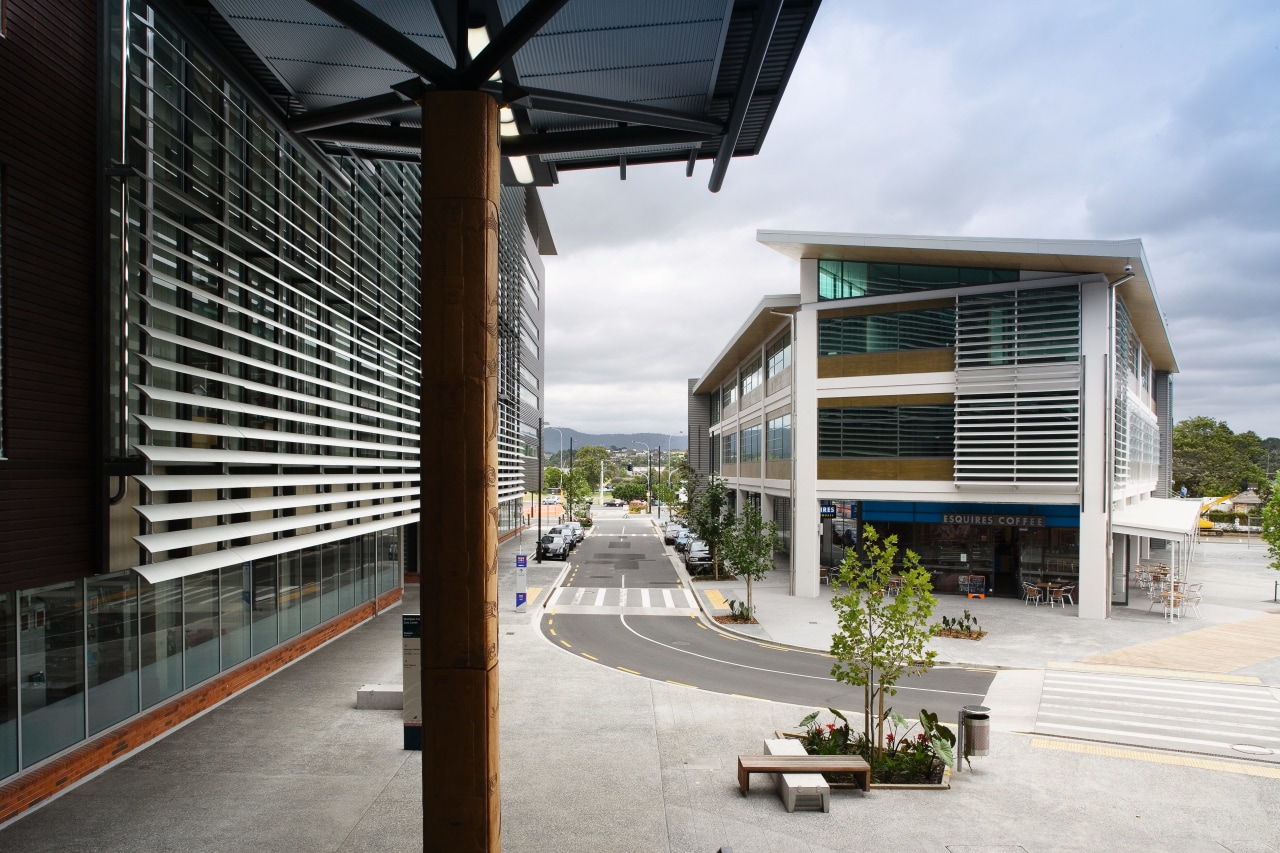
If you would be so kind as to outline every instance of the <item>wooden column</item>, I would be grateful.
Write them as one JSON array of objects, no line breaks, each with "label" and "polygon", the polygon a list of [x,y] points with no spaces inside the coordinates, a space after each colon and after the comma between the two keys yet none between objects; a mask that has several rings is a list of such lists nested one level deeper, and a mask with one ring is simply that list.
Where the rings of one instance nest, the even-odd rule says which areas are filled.
[{"label": "wooden column", "polygon": [[490,95],[475,92],[439,91],[423,96],[422,217],[421,572],[424,850],[500,851],[497,634],[498,224],[500,183],[497,104]]}]

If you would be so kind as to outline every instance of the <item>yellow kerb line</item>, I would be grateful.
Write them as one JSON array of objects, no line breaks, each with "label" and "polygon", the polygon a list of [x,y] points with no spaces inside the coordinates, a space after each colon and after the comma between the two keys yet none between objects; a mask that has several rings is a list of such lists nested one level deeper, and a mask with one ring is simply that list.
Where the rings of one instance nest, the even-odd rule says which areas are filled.
[{"label": "yellow kerb line", "polygon": [[693,689],[699,689],[697,686],[683,683],[671,680],[667,680],[666,684],[667,683],[674,685],[688,688]]},{"label": "yellow kerb line", "polygon": [[624,667],[618,666],[617,669],[621,671],[626,672],[630,674],[641,675],[641,673]]},{"label": "yellow kerb line", "polygon": [[580,655],[584,657],[594,661],[598,661],[599,659],[589,654],[585,653],[580,653]]},{"label": "yellow kerb line", "polygon": [[565,641],[561,640],[560,639],[561,644],[565,647],[567,648],[571,648],[571,645]]}]

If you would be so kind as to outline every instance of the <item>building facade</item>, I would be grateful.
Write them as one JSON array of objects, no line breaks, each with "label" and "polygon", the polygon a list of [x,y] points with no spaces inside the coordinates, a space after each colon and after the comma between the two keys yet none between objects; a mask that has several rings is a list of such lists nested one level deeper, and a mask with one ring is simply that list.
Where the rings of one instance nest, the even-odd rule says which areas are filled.
[{"label": "building facade", "polygon": [[[75,750],[164,710],[174,722],[239,688],[398,599],[404,576],[432,570],[418,559],[416,530],[421,491],[433,482],[419,464],[418,414],[436,402],[420,396],[419,291],[422,238],[418,165],[328,153],[286,129],[287,104],[255,83],[237,58],[232,35],[174,5],[132,1],[60,4],[6,0],[0,51],[0,111],[13,118],[0,127],[0,325],[4,347],[0,417],[0,787],[11,794]],[[525,466],[534,456],[542,406],[545,312],[543,254],[555,252],[534,187],[503,187],[499,231],[499,532],[510,536],[522,525]],[[14,811],[0,796],[0,823]]]},{"label": "building facade", "polygon": [[752,502],[777,523],[792,554],[792,594],[815,596],[825,568],[837,566],[867,523],[919,554],[939,591],[1021,595],[1024,583],[1048,580],[1075,585],[1080,616],[1103,618],[1128,596],[1128,569],[1149,553],[1152,541],[1174,540],[1176,559],[1186,559],[1196,533],[1195,513],[1170,497],[1171,375],[1178,370],[1140,241],[1032,241],[761,231],[759,241],[799,262],[800,293],[765,297],[707,372],[691,386],[691,413],[709,411],[710,473],[719,474],[738,494],[738,504]]}]

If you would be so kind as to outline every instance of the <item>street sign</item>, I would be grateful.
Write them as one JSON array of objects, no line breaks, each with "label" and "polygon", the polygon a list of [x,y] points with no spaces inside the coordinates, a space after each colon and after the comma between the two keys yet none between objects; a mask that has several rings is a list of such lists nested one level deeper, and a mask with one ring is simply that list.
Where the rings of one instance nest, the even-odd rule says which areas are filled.
[{"label": "street sign", "polygon": [[527,595],[527,567],[525,554],[517,554],[516,581],[516,612],[520,613],[524,612]]},{"label": "street sign", "polygon": [[516,556],[516,564],[517,568],[527,568],[527,555],[523,553],[518,553]]}]

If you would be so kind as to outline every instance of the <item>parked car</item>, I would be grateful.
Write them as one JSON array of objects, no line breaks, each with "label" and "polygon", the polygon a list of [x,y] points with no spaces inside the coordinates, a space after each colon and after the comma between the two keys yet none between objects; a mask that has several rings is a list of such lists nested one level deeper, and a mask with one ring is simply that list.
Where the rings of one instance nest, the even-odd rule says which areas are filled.
[{"label": "parked car", "polygon": [[603,505],[606,507],[625,507],[626,503],[620,499],[610,499],[605,501]]},{"label": "parked car", "polygon": [[678,552],[684,552],[690,542],[696,539],[691,530],[683,530],[676,538],[674,543],[675,547]]},{"label": "parked car", "polygon": [[580,542],[585,538],[585,527],[579,522],[575,521],[565,522],[563,526],[570,529],[574,538],[575,543]]},{"label": "parked car", "polygon": [[567,560],[570,549],[568,543],[564,537],[548,533],[543,536],[538,545],[539,558]]},{"label": "parked car", "polygon": [[564,538],[570,550],[576,549],[577,540],[572,529],[567,524],[563,524],[550,528],[549,534]]},{"label": "parked car", "polygon": [[697,574],[710,569],[712,565],[712,560],[709,545],[702,540],[694,539],[689,544],[684,555],[685,565],[690,574]]},{"label": "parked car", "polygon": [[664,544],[675,545],[678,536],[683,532],[687,532],[687,528],[679,525],[669,525],[664,532]]}]

